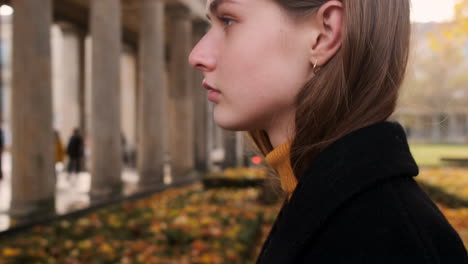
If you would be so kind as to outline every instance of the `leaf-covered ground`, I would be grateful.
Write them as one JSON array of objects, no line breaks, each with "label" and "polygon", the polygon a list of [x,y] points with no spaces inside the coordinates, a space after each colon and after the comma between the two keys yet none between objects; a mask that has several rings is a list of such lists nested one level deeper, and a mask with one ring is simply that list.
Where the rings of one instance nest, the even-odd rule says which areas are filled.
[{"label": "leaf-covered ground", "polygon": [[427,183],[433,186],[437,186],[441,188],[445,191],[449,193],[457,196],[463,199],[468,201],[468,168],[442,168],[421,168],[420,173],[416,178],[417,180],[422,182]]},{"label": "leaf-covered ground", "polygon": [[0,240],[0,264],[50,263],[69,264],[87,263],[94,264],[119,263],[124,264],[137,263],[245,263],[255,258],[255,248],[264,222],[268,220],[272,222],[276,215],[274,211],[257,203],[258,190],[252,189],[239,190],[225,189],[203,191],[201,186],[171,190],[146,199],[100,210],[85,217],[73,220],[63,220],[47,226],[36,226],[30,231],[15,237]]},{"label": "leaf-covered ground", "polygon": [[[161,263],[168,264],[203,263],[253,263],[277,215],[280,205],[264,206],[258,203],[259,189],[216,189],[204,190],[201,185],[169,190],[138,201],[113,206],[77,219],[54,222],[47,226],[37,226],[30,230],[19,235],[0,240],[0,264],[53,264],[153,264]],[[418,180],[441,188],[464,199],[468,199],[468,170],[451,168],[439,169],[435,168],[429,169],[421,169]],[[439,203],[439,207],[468,247],[468,208],[450,208]]]}]

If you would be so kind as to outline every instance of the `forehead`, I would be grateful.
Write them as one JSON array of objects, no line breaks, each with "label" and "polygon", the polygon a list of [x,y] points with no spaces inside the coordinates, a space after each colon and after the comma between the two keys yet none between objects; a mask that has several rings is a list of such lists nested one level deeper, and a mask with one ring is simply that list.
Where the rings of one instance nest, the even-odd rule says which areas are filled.
[{"label": "forehead", "polygon": [[209,12],[214,13],[218,8],[221,4],[229,3],[234,4],[241,2],[243,0],[207,0],[206,3],[206,10],[207,14]]}]

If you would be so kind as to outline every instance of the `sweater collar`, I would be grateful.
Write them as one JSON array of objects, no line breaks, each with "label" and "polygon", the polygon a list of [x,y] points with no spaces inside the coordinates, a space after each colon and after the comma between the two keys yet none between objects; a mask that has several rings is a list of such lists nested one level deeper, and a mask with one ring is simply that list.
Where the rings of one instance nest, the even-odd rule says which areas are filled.
[{"label": "sweater collar", "polygon": [[297,184],[297,180],[291,167],[290,160],[290,152],[291,142],[289,141],[276,148],[268,154],[265,158],[266,162],[279,174],[281,182],[281,186],[284,192],[290,197],[295,189]]},{"label": "sweater collar", "polygon": [[[399,177],[412,177],[418,175],[418,168],[410,152],[405,133],[403,129],[398,123],[388,122],[382,122],[355,131],[343,137],[325,149],[309,164],[308,168],[302,176],[290,200],[282,209],[264,246],[258,263],[291,263],[303,245],[307,240],[318,232],[322,226],[337,209],[341,205],[350,198],[380,182]],[[262,257],[267,250],[269,252]]]}]

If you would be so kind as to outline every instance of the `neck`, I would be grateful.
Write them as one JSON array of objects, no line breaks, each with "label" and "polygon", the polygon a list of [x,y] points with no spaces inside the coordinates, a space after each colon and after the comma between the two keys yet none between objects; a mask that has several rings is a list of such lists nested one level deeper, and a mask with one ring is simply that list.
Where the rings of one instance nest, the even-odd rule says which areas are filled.
[{"label": "neck", "polygon": [[274,149],[289,141],[293,138],[294,133],[294,129],[292,124],[290,123],[285,123],[281,125],[280,124],[276,124],[269,129],[266,130],[267,134]]}]

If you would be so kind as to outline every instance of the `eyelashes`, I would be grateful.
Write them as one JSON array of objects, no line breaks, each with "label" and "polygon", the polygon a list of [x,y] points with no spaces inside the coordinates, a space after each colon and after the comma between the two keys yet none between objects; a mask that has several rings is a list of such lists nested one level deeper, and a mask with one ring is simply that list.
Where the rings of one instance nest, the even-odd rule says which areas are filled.
[{"label": "eyelashes", "polygon": [[210,21],[209,26],[209,30],[211,30],[214,26],[218,25],[224,29],[225,30],[226,30],[233,25],[236,21],[236,20],[228,16],[224,15],[220,15],[215,17],[215,19],[211,20]]},{"label": "eyelashes", "polygon": [[230,27],[234,22],[234,20],[228,17],[222,16],[217,18],[219,19],[218,20],[222,22],[225,27]]}]

